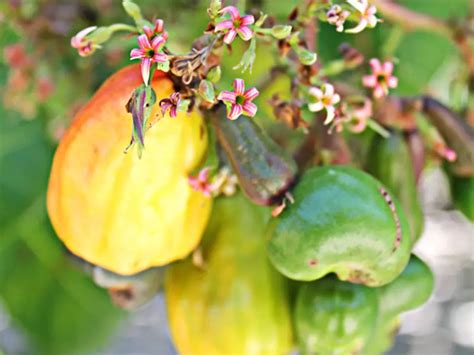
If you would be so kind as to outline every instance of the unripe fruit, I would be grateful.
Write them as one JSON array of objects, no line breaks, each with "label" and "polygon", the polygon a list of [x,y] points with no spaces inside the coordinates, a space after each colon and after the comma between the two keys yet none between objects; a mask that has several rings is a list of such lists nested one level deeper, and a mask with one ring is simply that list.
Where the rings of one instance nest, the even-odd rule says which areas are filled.
[{"label": "unripe fruit", "polygon": [[295,203],[289,204],[282,214],[270,223],[268,231],[270,240],[268,246],[269,257],[276,268],[286,276],[296,280],[309,281],[318,279],[333,271],[340,279],[372,286],[379,286],[389,283],[399,275],[408,262],[411,248],[410,229],[405,216],[399,204],[391,193],[378,181],[369,175],[359,170],[347,167],[330,166],[310,169],[306,172],[293,191]]},{"label": "unripe fruit", "polygon": [[367,168],[368,172],[378,179],[394,193],[400,202],[410,224],[413,243],[420,237],[423,230],[423,212],[419,203],[413,166],[409,150],[400,133],[392,132],[388,139],[376,134],[373,140],[371,148],[368,155]]},{"label": "unripe fruit", "polygon": [[240,194],[232,197],[220,198],[216,200],[211,219],[203,239],[202,252],[204,263],[201,270],[188,260],[171,265],[167,271],[165,286],[168,320],[174,343],[180,353],[187,354],[287,354],[292,346],[291,339],[292,334],[287,295],[286,281],[271,265],[266,256],[264,236],[265,223],[268,219],[269,211],[254,205]]},{"label": "unripe fruit", "polygon": [[[55,155],[51,172],[47,198],[48,212],[54,228],[59,237],[73,253],[92,263],[119,274],[128,275],[137,273],[153,266],[159,266],[187,256],[198,245],[210,212],[211,200],[189,186],[188,175],[201,162],[207,147],[207,134],[202,118],[198,113],[179,113],[177,118],[164,117],[147,131],[145,150],[141,159],[132,151],[127,154],[122,153],[130,140],[132,129],[132,118],[126,111],[125,107],[133,90],[141,84],[140,66],[129,66],[119,71],[108,79],[79,113],[60,143]],[[174,92],[172,82],[164,73],[156,71],[152,84],[158,101]],[[158,116],[159,105],[153,105],[151,120]]]},{"label": "unripe fruit", "polygon": [[302,284],[297,294],[294,316],[295,328],[301,353],[314,354],[355,354],[363,347],[372,333],[377,317],[377,298],[376,289],[340,281],[333,277],[327,277],[321,280]]}]

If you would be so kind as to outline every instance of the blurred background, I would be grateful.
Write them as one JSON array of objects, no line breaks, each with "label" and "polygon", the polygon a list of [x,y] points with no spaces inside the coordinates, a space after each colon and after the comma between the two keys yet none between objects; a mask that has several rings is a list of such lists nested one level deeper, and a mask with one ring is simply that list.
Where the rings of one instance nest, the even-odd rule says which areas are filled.
[{"label": "blurred background", "polygon": [[[45,196],[50,166],[55,146],[77,111],[110,74],[129,63],[129,50],[137,45],[135,38],[119,34],[91,57],[81,58],[70,45],[70,38],[80,30],[91,25],[106,25],[118,22],[131,23],[118,1],[110,0],[1,0],[0,5],[0,354],[62,354],[69,353],[108,354],[175,354],[167,331],[163,295],[159,293],[151,303],[130,314],[112,306],[106,291],[97,287],[70,259],[50,226],[45,209]],[[474,225],[453,209],[446,175],[438,165],[425,167],[419,187],[426,217],[425,231],[414,251],[432,267],[436,277],[436,289],[429,302],[422,307],[403,316],[400,332],[391,354],[473,354],[474,347]],[[317,53],[322,61],[339,58],[338,45],[349,42],[368,57],[394,57],[397,61],[395,74],[400,80],[395,93],[403,95],[430,94],[455,110],[465,107],[468,99],[465,68],[458,48],[448,37],[427,31],[408,31],[387,20],[383,25],[354,36],[337,33],[332,26],[321,24],[317,38]],[[163,18],[170,36],[170,47],[175,52],[187,52],[194,38],[198,37],[207,24],[206,11],[209,1],[199,0],[137,0],[147,18]],[[471,0],[398,0],[410,9],[448,20],[466,18]],[[247,0],[246,6],[258,8],[285,20],[297,0]],[[274,121],[271,108],[266,102],[276,91],[285,96],[289,83],[282,79],[263,91],[258,103],[263,106],[258,118],[262,124]],[[266,49],[262,45],[258,49],[253,74],[242,75],[252,87],[275,64],[275,56],[261,55]],[[228,69],[238,63],[244,48],[237,45],[226,59]],[[224,71],[224,79],[230,80],[235,74]]]}]

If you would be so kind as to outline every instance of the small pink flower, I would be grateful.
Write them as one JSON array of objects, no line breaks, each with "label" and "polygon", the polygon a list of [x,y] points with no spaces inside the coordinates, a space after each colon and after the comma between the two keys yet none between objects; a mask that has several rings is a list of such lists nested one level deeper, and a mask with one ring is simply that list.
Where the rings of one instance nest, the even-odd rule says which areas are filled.
[{"label": "small pink flower", "polygon": [[309,93],[313,100],[308,105],[309,110],[313,112],[317,112],[321,111],[325,108],[327,115],[324,124],[328,124],[332,122],[335,116],[335,109],[334,105],[338,104],[340,100],[340,96],[336,93],[335,93],[333,85],[326,83],[321,88],[313,87],[309,88]]},{"label": "small pink flower", "polygon": [[166,62],[168,59],[166,55],[160,52],[164,45],[166,41],[162,36],[157,36],[150,42],[146,34],[143,34],[138,37],[139,48],[135,48],[131,50],[130,57],[131,60],[136,59],[141,59],[141,70],[144,83],[148,85],[150,70],[152,63]]},{"label": "small pink flower", "polygon": [[340,6],[336,4],[332,6],[326,14],[327,20],[329,24],[334,25],[335,25],[338,32],[342,32],[345,28],[343,26],[347,18],[350,14],[350,12],[345,10],[342,10],[341,6]]},{"label": "small pink flower", "polygon": [[72,37],[70,42],[72,47],[78,50],[79,55],[84,57],[90,55],[94,52],[96,48],[99,48],[99,46],[95,45],[92,41],[87,39],[87,35],[94,31],[98,26],[92,26],[86,28],[82,30]]},{"label": "small pink flower", "polygon": [[212,185],[209,181],[209,172],[210,172],[209,168],[205,168],[200,171],[196,177],[191,177],[193,176],[188,177],[188,182],[192,188],[196,191],[200,191],[206,196],[210,198],[213,190]]},{"label": "small pink flower", "polygon": [[443,141],[438,141],[434,143],[434,147],[433,147],[436,153],[441,157],[445,159],[449,162],[453,162],[457,160],[457,156],[456,152],[447,146],[446,145]]},{"label": "small pink flower", "polygon": [[155,37],[161,35],[166,41],[168,38],[168,34],[164,29],[164,21],[160,19],[155,20],[155,25],[153,29],[147,26],[144,26],[143,29],[144,32],[147,36],[150,41]]},{"label": "small pink flower", "polygon": [[178,92],[174,92],[176,93],[171,94],[169,98],[163,99],[160,101],[160,105],[161,111],[164,116],[169,109],[169,113],[171,118],[175,118],[177,115],[177,110],[179,105],[181,101],[180,93]]},{"label": "small pink flower", "polygon": [[388,94],[389,88],[396,88],[398,84],[398,78],[392,75],[394,67],[393,63],[389,61],[385,61],[382,65],[378,59],[374,58],[369,61],[369,63],[372,69],[372,74],[364,76],[362,80],[363,84],[365,87],[373,89],[373,96],[376,98],[380,98]]},{"label": "small pink flower", "polygon": [[347,2],[355,8],[359,13],[360,18],[359,22],[357,26],[344,32],[351,33],[358,33],[362,31],[367,27],[374,28],[379,21],[380,21],[375,15],[377,11],[376,7],[373,5],[369,5],[368,0],[347,0]]},{"label": "small pink flower", "polygon": [[372,108],[372,102],[366,98],[363,105],[353,110],[349,127],[349,130],[354,133],[360,133],[364,131],[367,125],[368,120],[371,118],[373,113]]},{"label": "small pink flower", "polygon": [[259,95],[259,91],[255,88],[252,88],[245,90],[245,84],[243,79],[235,79],[233,83],[234,91],[223,91],[219,94],[218,99],[225,102],[229,102],[231,105],[231,109],[227,113],[228,119],[233,120],[237,119],[241,114],[243,114],[250,117],[254,117],[257,111],[257,107],[252,101]]},{"label": "small pink flower", "polygon": [[232,19],[228,20],[225,20],[217,24],[215,28],[215,32],[226,32],[224,39],[225,44],[231,44],[235,38],[237,34],[239,35],[242,40],[247,41],[251,39],[253,35],[252,30],[248,26],[254,23],[254,17],[251,15],[246,15],[242,17],[241,16],[237,8],[233,6],[228,6],[219,11],[224,14],[229,13]]}]

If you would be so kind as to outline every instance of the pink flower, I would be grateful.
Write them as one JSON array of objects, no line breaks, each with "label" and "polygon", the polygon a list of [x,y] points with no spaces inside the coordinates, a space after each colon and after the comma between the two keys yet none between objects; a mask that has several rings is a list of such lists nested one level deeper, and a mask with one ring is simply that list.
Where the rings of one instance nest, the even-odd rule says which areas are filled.
[{"label": "pink flower", "polygon": [[150,70],[152,63],[166,62],[168,60],[166,55],[160,52],[166,41],[162,36],[157,36],[150,42],[146,34],[143,34],[138,37],[139,48],[132,49],[130,56],[130,60],[137,59],[141,59],[141,68],[143,80],[146,86],[148,85]]},{"label": "pink flower", "polygon": [[163,116],[169,109],[169,113],[171,118],[175,118],[177,115],[177,110],[179,105],[181,101],[180,94],[179,92],[174,92],[176,93],[171,94],[169,98],[163,99],[160,102],[160,106]]},{"label": "pink flower", "polygon": [[164,29],[164,21],[160,19],[155,20],[155,25],[153,29],[147,26],[144,26],[143,29],[144,33],[146,34],[149,40],[151,40],[155,37],[161,35],[166,41],[168,38],[168,34]]},{"label": "pink flower", "polygon": [[398,84],[398,78],[392,75],[394,67],[393,63],[389,61],[385,61],[382,65],[378,59],[373,58],[369,62],[372,69],[372,74],[364,76],[362,80],[363,84],[365,87],[373,89],[373,96],[376,98],[380,98],[388,94],[389,88],[396,88]]},{"label": "pink flower", "polygon": [[251,88],[245,91],[245,84],[243,79],[235,79],[233,83],[234,90],[233,92],[227,91],[223,91],[219,94],[218,99],[225,102],[229,102],[231,105],[231,109],[227,113],[228,119],[233,120],[237,119],[241,114],[243,114],[250,117],[254,117],[257,111],[257,107],[252,101],[259,95],[259,91],[255,88]]},{"label": "pink flower", "polygon": [[309,88],[309,93],[313,100],[308,105],[309,110],[313,112],[317,112],[321,111],[325,108],[327,115],[324,124],[328,124],[332,122],[335,116],[335,109],[334,105],[338,104],[340,100],[340,96],[336,93],[335,93],[333,85],[326,83],[321,88],[313,87]]},{"label": "pink flower", "polygon": [[209,168],[205,168],[200,171],[196,177],[191,177],[193,176],[188,177],[188,182],[192,188],[196,191],[200,191],[206,196],[210,198],[213,190],[212,185],[209,181]]},{"label": "pink flower", "polygon": [[446,145],[443,141],[436,141],[433,147],[435,152],[441,157],[445,159],[450,162],[452,162],[456,161],[457,157],[457,156],[456,152],[447,146]]},{"label": "pink flower", "polygon": [[343,26],[347,18],[350,14],[350,12],[345,10],[342,10],[341,6],[340,6],[336,4],[332,6],[326,14],[327,20],[329,24],[334,25],[335,25],[338,32],[342,32],[344,30]]},{"label": "pink flower", "polygon": [[79,55],[83,57],[90,55],[94,52],[96,48],[99,48],[99,46],[94,44],[92,41],[87,39],[87,35],[97,29],[97,26],[92,26],[86,28],[82,30],[72,37],[70,42],[72,47],[78,50]]},{"label": "pink flower", "polygon": [[215,28],[215,32],[226,32],[224,38],[224,42],[228,44],[232,43],[236,36],[238,34],[242,40],[247,41],[251,39],[253,35],[252,30],[248,26],[254,23],[254,17],[251,15],[246,15],[242,17],[241,16],[237,8],[233,6],[228,6],[219,11],[224,14],[228,12],[231,16],[231,20],[225,20],[217,24]]},{"label": "pink flower", "polygon": [[358,33],[362,31],[367,27],[374,28],[380,20],[374,15],[377,11],[376,7],[372,5],[369,5],[368,0],[347,0],[347,2],[355,8],[359,13],[360,19],[358,25],[351,29],[345,31],[348,33]]},{"label": "pink flower", "polygon": [[372,103],[367,97],[364,101],[363,107],[362,105],[353,110],[351,119],[349,127],[349,130],[354,133],[360,133],[364,131],[367,125],[368,120],[373,115],[372,108]]}]

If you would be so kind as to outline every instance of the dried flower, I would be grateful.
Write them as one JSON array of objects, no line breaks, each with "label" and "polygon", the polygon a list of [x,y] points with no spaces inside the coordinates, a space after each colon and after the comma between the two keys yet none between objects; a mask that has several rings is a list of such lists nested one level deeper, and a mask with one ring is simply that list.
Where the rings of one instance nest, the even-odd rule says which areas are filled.
[{"label": "dried flower", "polygon": [[166,41],[168,38],[168,34],[164,29],[164,22],[162,19],[158,19],[155,21],[155,25],[153,29],[147,26],[144,26],[143,29],[144,32],[147,36],[150,41],[155,37],[161,35]]},{"label": "dried flower", "polygon": [[320,88],[316,87],[312,87],[309,89],[309,93],[313,100],[308,105],[309,110],[313,112],[318,112],[325,109],[327,114],[324,124],[328,124],[332,122],[335,116],[335,106],[340,100],[340,96],[336,93],[335,93],[333,85],[326,83]]},{"label": "dried flower", "polygon": [[164,116],[167,110],[168,111],[169,109],[169,114],[171,118],[175,118],[177,115],[178,106],[180,105],[181,101],[180,93],[178,92],[173,92],[175,93],[171,94],[169,98],[162,99],[159,104],[161,109],[162,115]]},{"label": "dried flower", "polygon": [[141,68],[143,80],[146,86],[148,84],[150,72],[152,63],[163,63],[168,61],[167,55],[160,53],[166,41],[162,36],[157,36],[150,42],[146,34],[143,34],[138,37],[139,48],[135,48],[131,50],[130,57],[131,60],[136,59],[141,59]]},{"label": "dried flower", "polygon": [[343,26],[347,18],[350,14],[350,12],[346,10],[342,10],[341,6],[340,6],[336,4],[331,7],[326,14],[327,20],[329,24],[337,26],[336,27],[336,31],[341,32],[345,29]]},{"label": "dried flower", "polygon": [[210,198],[213,190],[212,185],[209,181],[209,172],[210,172],[209,168],[204,168],[199,172],[197,176],[193,177],[192,176],[188,177],[188,182],[193,189],[197,191],[200,191],[206,196]]},{"label": "dried flower", "polygon": [[238,180],[236,175],[232,174],[228,168],[224,167],[224,168],[220,169],[215,178],[212,185],[212,189],[215,195],[222,194],[226,196],[231,196],[235,194],[237,188]]},{"label": "dried flower", "polygon": [[372,74],[364,76],[362,80],[365,87],[373,89],[373,96],[376,98],[380,98],[388,94],[389,88],[396,88],[398,84],[398,78],[392,75],[394,67],[393,63],[389,61],[386,61],[382,64],[378,59],[374,58],[369,61],[369,63],[372,69]]},{"label": "dried flower", "polygon": [[227,6],[220,11],[222,14],[229,13],[232,19],[228,20],[225,20],[217,24],[215,28],[215,32],[225,32],[224,41],[227,44],[231,44],[235,38],[237,34],[239,35],[242,40],[247,41],[251,39],[253,35],[253,32],[248,26],[254,23],[255,19],[252,15],[246,15],[242,17],[241,16],[237,8],[233,6]]},{"label": "dried flower", "polygon": [[255,88],[252,88],[245,90],[245,84],[243,79],[235,79],[233,83],[234,91],[223,91],[219,94],[218,99],[219,100],[230,103],[232,108],[227,112],[228,119],[233,120],[237,119],[241,114],[243,114],[250,117],[254,117],[257,111],[257,107],[252,101],[259,95],[259,91]]},{"label": "dried flower", "polygon": [[71,46],[76,49],[77,49],[80,56],[84,57],[92,54],[99,46],[95,44],[91,40],[87,38],[87,35],[91,33],[97,29],[97,26],[92,26],[84,29],[79,32],[71,38]]},{"label": "dried flower", "polygon": [[359,22],[357,26],[344,32],[351,33],[358,33],[362,31],[367,27],[374,28],[380,20],[374,14],[378,11],[374,5],[369,5],[368,0],[346,0],[352,6],[359,12],[360,18]]}]

